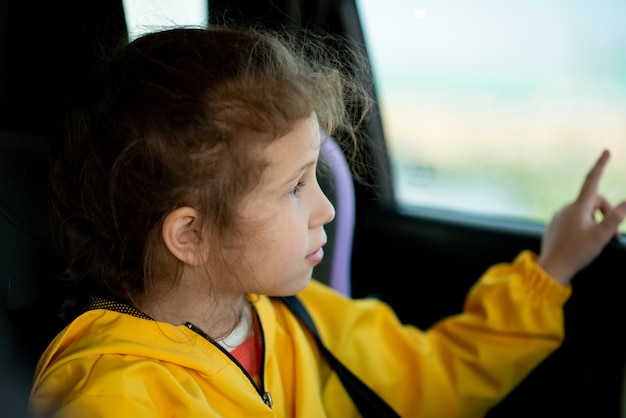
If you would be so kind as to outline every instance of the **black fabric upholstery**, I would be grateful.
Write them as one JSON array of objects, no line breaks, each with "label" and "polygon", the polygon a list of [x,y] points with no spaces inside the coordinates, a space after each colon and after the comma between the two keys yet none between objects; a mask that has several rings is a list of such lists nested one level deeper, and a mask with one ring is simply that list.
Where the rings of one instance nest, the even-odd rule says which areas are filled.
[{"label": "black fabric upholstery", "polygon": [[0,402],[11,411],[11,416],[19,416],[25,403],[36,362],[53,330],[49,328],[50,315],[40,307],[44,306],[45,277],[50,274],[53,265],[48,236],[48,220],[46,200],[46,157],[48,150],[48,141],[44,136],[0,132],[0,306],[1,310],[0,325]]}]

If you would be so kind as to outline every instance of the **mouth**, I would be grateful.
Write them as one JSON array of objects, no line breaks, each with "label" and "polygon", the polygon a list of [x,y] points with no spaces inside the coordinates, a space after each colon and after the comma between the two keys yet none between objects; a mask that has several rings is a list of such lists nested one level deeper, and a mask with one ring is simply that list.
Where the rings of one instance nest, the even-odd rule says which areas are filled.
[{"label": "mouth", "polygon": [[324,254],[324,252],[323,247],[319,247],[317,250],[310,254],[306,256],[306,260],[313,262],[317,264],[322,261]]}]

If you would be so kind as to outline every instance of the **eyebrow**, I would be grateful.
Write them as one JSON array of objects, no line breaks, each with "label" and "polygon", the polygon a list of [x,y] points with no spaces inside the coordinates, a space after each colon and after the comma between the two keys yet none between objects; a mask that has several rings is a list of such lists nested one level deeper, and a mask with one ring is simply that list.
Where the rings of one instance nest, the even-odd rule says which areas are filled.
[{"label": "eyebrow", "polygon": [[311,160],[305,164],[298,170],[296,172],[293,176],[289,177],[289,179],[283,183],[285,187],[286,186],[289,185],[294,182],[295,179],[299,177],[302,173],[314,165],[316,162],[315,160]]}]

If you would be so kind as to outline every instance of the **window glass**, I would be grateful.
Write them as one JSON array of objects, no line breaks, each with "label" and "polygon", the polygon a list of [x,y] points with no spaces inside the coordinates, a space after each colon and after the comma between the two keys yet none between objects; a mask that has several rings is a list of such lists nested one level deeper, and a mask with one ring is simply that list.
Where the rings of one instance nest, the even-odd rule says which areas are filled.
[{"label": "window glass", "polygon": [[393,170],[396,198],[401,207],[442,209],[535,222],[545,223],[560,206],[574,197],[588,170],[605,147],[611,150],[612,158],[599,187],[612,204],[626,197],[626,4],[621,0],[506,0],[445,0],[357,0],[373,69]]},{"label": "window glass", "polygon": [[206,0],[123,0],[123,4],[129,33],[129,37],[131,40],[144,33],[177,25],[206,26],[208,21],[208,6]]}]

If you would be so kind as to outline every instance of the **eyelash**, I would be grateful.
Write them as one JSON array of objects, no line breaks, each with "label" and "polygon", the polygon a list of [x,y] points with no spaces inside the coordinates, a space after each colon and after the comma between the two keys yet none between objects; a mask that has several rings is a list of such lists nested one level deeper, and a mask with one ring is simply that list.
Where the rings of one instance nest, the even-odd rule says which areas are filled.
[{"label": "eyelash", "polygon": [[297,197],[302,188],[306,185],[304,184],[306,183],[299,181],[288,194],[292,197]]}]

